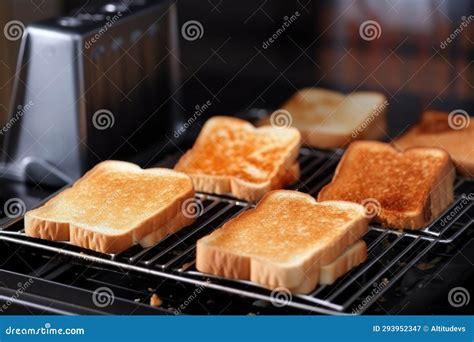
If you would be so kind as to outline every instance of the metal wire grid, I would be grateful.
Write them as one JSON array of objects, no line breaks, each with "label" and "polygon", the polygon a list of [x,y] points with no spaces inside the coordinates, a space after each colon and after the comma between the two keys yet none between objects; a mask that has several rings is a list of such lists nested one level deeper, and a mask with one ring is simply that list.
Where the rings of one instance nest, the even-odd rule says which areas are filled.
[{"label": "metal wire grid", "polygon": [[[328,314],[361,314],[398,280],[411,267],[438,243],[450,242],[465,230],[471,228],[473,223],[468,214],[472,207],[472,201],[469,195],[473,183],[466,179],[458,179],[456,186],[457,197],[454,204],[437,220],[423,230],[412,232],[393,231],[372,225],[364,238],[368,246],[368,261],[349,272],[334,284],[329,286],[319,286],[313,293],[306,295],[295,295],[284,305],[307,311]],[[24,235],[22,218],[12,221],[7,227],[0,231],[0,240],[18,243],[102,264],[165,277],[238,295],[275,303],[275,294],[248,281],[231,280],[200,273],[195,268],[195,246],[198,239],[208,234],[234,216],[250,207],[250,204],[221,196],[197,194],[197,199],[203,204],[203,211],[195,223],[166,238],[156,246],[144,249],[137,245],[118,255],[101,254],[62,242],[48,241],[30,238]],[[300,155],[301,177],[291,188],[300,190],[315,195],[331,178],[335,167],[341,155],[340,151],[328,152],[309,149],[303,149]],[[445,219],[447,215],[451,215],[449,221]]]}]

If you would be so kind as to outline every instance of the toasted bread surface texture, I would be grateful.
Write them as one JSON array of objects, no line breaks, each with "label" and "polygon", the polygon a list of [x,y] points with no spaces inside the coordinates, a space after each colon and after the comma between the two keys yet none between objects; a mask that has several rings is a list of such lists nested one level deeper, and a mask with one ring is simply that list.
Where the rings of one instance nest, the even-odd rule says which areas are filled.
[{"label": "toasted bread surface texture", "polygon": [[[302,144],[320,148],[333,148],[342,147],[357,139],[379,139],[384,136],[386,128],[386,111],[387,103],[385,98],[382,94],[374,92],[357,92],[347,95],[337,92],[320,88],[304,88],[293,95],[281,108],[289,112],[292,120],[292,125],[302,133]],[[271,119],[267,118],[261,122],[267,124]]]},{"label": "toasted bread surface texture", "polygon": [[230,278],[251,280],[267,288],[285,287],[295,292],[308,293],[317,286],[321,266],[332,263],[345,251],[348,246],[359,240],[367,230],[368,221],[365,217],[363,207],[353,203],[339,201],[323,203],[317,203],[315,199],[309,195],[294,191],[278,190],[266,194],[254,209],[250,209],[224,224],[222,227],[197,242],[196,267],[200,271]]},{"label": "toasted bread surface texture", "polygon": [[[163,227],[181,212],[181,205],[185,200],[194,196],[192,181],[186,174],[167,169],[142,169],[134,164],[118,161],[106,161],[97,165],[69,188],[61,192],[41,207],[27,212],[25,216],[25,232],[29,236],[53,240],[68,240],[75,245],[106,253],[118,253]],[[179,229],[173,225],[172,230]]]},{"label": "toasted bread surface texture", "polygon": [[341,200],[370,205],[369,211],[373,212],[375,220],[390,228],[401,229],[418,229],[424,227],[449,206],[453,199],[454,168],[449,156],[444,150],[433,148],[414,148],[401,152],[387,144],[369,141],[365,142],[353,142],[348,148],[338,165],[332,181],[321,190],[317,199],[321,201],[334,200]]},{"label": "toasted bread surface texture", "polygon": [[455,164],[458,171],[462,174],[470,177],[474,177],[474,125],[468,117],[456,116],[449,117],[449,113],[444,112],[428,111],[423,114],[420,122],[415,125],[393,143],[398,149],[405,149],[413,147],[432,147],[441,148],[447,151]]},{"label": "toasted bread surface texture", "polygon": [[294,179],[294,175],[299,173],[295,164],[300,145],[300,134],[296,129],[292,128],[255,127],[246,121],[229,117],[213,117],[207,121],[193,147],[187,151],[175,166],[175,170],[185,172],[192,177],[196,191],[220,194],[229,194],[240,199],[254,202],[261,198],[268,191],[285,186],[281,183]]}]

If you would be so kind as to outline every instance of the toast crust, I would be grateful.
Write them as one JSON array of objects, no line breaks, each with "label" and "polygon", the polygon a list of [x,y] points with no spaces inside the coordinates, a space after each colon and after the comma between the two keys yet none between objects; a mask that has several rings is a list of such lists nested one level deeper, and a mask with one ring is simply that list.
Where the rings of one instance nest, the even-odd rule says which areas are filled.
[{"label": "toast crust", "polygon": [[192,181],[187,175],[169,169],[150,169],[144,170],[131,163],[116,161],[106,161],[97,165],[69,188],[57,195],[41,207],[27,212],[25,216],[25,231],[28,236],[51,240],[69,240],[71,244],[105,253],[119,253],[150,234],[158,234],[155,230],[164,231],[163,227],[178,214],[184,201],[194,196]]},{"label": "toast crust", "polygon": [[[326,265],[322,265],[319,269],[316,269],[315,265],[311,265],[312,272],[316,275],[319,275],[318,285],[331,285],[335,283],[337,279],[367,260],[367,245],[363,240],[359,240],[351,245],[338,257],[332,262]],[[312,292],[314,288],[312,280],[314,278],[309,278],[302,284],[296,288],[290,289],[290,292],[297,293],[302,293],[306,294]]]},{"label": "toast crust", "polygon": [[202,130],[193,147],[183,155],[176,165],[175,170],[189,174],[193,180],[196,191],[217,194],[230,194],[235,197],[246,201],[255,202],[269,191],[284,186],[283,182],[288,180],[284,175],[295,169],[294,165],[298,155],[300,146],[300,134],[295,128],[278,128],[266,127],[256,128],[246,121],[234,118],[217,116],[208,120]]},{"label": "toast crust", "polygon": [[192,224],[195,220],[195,218],[188,215],[185,215],[180,211],[174,218],[165,223],[165,225],[155,230],[151,233],[147,235],[138,242],[144,248],[152,247],[162,240],[167,236],[174,233],[187,226]]},{"label": "toast crust", "polygon": [[429,111],[423,113],[421,120],[393,143],[399,149],[404,150],[413,147],[430,147],[441,148],[447,151],[450,155],[459,173],[469,177],[474,177],[474,126],[472,123],[458,129],[453,129],[449,124],[449,114],[445,112]]},{"label": "toast crust", "polygon": [[360,141],[351,144],[339,162],[331,182],[322,189],[318,195],[318,200],[322,201],[331,200],[344,200],[362,204],[367,200],[374,200],[380,207],[374,220],[389,228],[400,229],[420,229],[427,225],[441,213],[453,200],[454,169],[449,156],[444,150],[432,148],[411,148],[402,153],[387,144],[369,141]]},{"label": "toast crust", "polygon": [[359,240],[347,248],[345,252],[336,259],[336,260],[329,264],[321,266],[319,282],[320,285],[332,285],[338,278],[342,276],[355,267],[366,261],[367,257],[367,245],[363,240]]},{"label": "toast crust", "polygon": [[364,210],[362,206],[352,203],[339,201],[318,203],[309,195],[294,191],[280,190],[267,193],[255,208],[244,212],[226,223],[220,228],[197,242],[196,266],[199,271],[229,278],[250,280],[268,288],[286,287],[297,292],[308,293],[318,284],[321,265],[328,265],[342,255],[347,247],[357,241],[367,232],[368,219],[364,217]]},{"label": "toast crust", "polygon": [[[387,105],[385,97],[381,93],[371,92],[357,92],[347,95],[334,91],[318,88],[306,88],[300,90],[282,105],[282,110],[288,111],[291,115],[293,127],[297,128],[302,136],[302,144],[324,149],[344,147],[353,140],[380,139],[384,137],[386,130],[386,113]],[[259,125],[266,125],[271,121],[268,117],[260,121]]]}]

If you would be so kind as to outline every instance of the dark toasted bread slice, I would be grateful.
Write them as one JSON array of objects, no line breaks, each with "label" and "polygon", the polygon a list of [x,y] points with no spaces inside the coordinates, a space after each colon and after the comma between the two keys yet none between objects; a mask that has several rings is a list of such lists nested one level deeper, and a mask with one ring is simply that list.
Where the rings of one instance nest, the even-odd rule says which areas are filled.
[{"label": "dark toasted bread slice", "polygon": [[[469,123],[469,117],[453,117],[450,124],[449,114],[445,112],[428,111],[423,113],[421,121],[415,125],[404,135],[394,141],[394,146],[403,150],[413,147],[432,147],[441,148],[447,151],[450,155],[459,173],[470,177],[474,177],[474,125]],[[462,120],[457,127],[455,120]]]},{"label": "dark toasted bread slice", "polygon": [[401,153],[388,144],[369,141],[351,143],[338,165],[332,181],[321,190],[317,199],[321,201],[334,200],[341,200],[377,206],[375,219],[387,227],[399,229],[418,229],[424,227],[446,209],[453,200],[454,169],[448,153],[443,150],[434,148],[413,148]]},{"label": "dark toasted bread slice", "polygon": [[[364,207],[354,203],[338,201],[318,203],[309,195],[295,191],[280,190],[267,193],[254,209],[250,209],[224,224],[222,227],[197,242],[196,266],[199,271],[235,279],[250,280],[268,288],[284,287],[294,292],[308,293],[318,284],[321,267],[327,265],[325,281],[334,280],[345,267],[352,267],[365,259],[365,254],[358,246],[344,256],[342,261],[337,259],[353,244],[357,242],[367,231],[368,220],[364,215]],[[349,262],[345,257],[353,257]]]},{"label": "dark toasted bread slice", "polygon": [[292,174],[285,176],[288,172],[295,169],[295,164],[300,145],[300,134],[296,129],[292,128],[255,127],[246,121],[229,117],[213,117],[207,121],[193,147],[187,151],[175,166],[175,170],[187,173],[193,180],[196,191],[218,194],[229,194],[240,199],[255,202],[270,190],[281,188],[288,177],[293,178]]}]

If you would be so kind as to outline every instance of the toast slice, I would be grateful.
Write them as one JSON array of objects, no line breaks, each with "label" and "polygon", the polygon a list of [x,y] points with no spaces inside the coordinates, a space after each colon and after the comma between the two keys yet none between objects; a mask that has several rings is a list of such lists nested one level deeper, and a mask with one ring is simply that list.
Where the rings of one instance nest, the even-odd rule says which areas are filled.
[{"label": "toast slice", "polygon": [[[398,148],[403,150],[413,147],[432,147],[441,148],[447,151],[450,155],[459,173],[469,177],[474,177],[474,125],[469,124],[468,117],[465,117],[464,125],[459,127],[455,126],[456,122],[450,123],[449,113],[444,112],[428,111],[423,114],[420,122],[412,127],[408,132],[396,140],[393,144]],[[454,116],[452,120],[457,120]]]},{"label": "toast slice", "polygon": [[262,127],[257,129],[250,123],[240,119],[229,117],[213,117],[207,121],[193,147],[185,153],[175,166],[175,170],[187,173],[193,180],[196,191],[217,194],[229,194],[237,198],[256,203],[266,192],[283,187],[289,178],[294,179],[295,162],[299,152],[300,142],[300,134],[295,128],[284,128]]},{"label": "toast slice", "polygon": [[[199,271],[229,278],[250,280],[270,289],[284,287],[294,292],[308,293],[314,289],[319,281],[321,266],[331,264],[366,233],[368,228],[368,220],[364,215],[364,208],[358,204],[339,201],[319,203],[311,196],[300,192],[287,190],[278,190],[266,194],[254,208],[244,212],[227,222],[219,229],[197,241],[196,266]],[[338,265],[331,268],[343,268]]]},{"label": "toast slice", "polygon": [[178,231],[184,227],[191,225],[195,220],[196,218],[189,215],[183,214],[183,209],[173,218],[164,223],[158,228],[153,231],[137,242],[144,248],[148,248],[154,246],[166,237]]},{"label": "toast slice", "polygon": [[348,247],[336,260],[326,265],[321,266],[320,272],[319,285],[332,285],[338,278],[342,276],[355,267],[366,261],[367,257],[367,245],[363,240],[359,240],[353,244]]},{"label": "toast slice", "polygon": [[[384,95],[374,92],[357,92],[346,95],[341,93],[320,88],[306,88],[297,92],[280,108],[290,113],[293,127],[297,128],[302,133],[302,144],[320,148],[337,148],[342,147],[354,140],[367,139],[375,140],[384,138],[386,129],[386,111],[388,104]],[[261,121],[260,124],[267,124],[272,121],[269,117]]]},{"label": "toast slice", "polygon": [[[188,175],[173,170],[156,168],[144,170],[134,164],[118,161],[106,161],[97,165],[69,188],[59,194],[40,207],[27,212],[25,216],[25,231],[28,236],[52,240],[69,240],[71,244],[105,253],[119,253],[151,234],[147,241],[155,242],[167,232],[167,223],[177,217],[181,210],[182,202],[195,196],[192,181]],[[176,231],[189,222],[183,220],[171,227],[171,231]]]},{"label": "toast slice", "polygon": [[279,175],[277,179],[279,179],[273,184],[275,184],[275,188],[282,188],[291,184],[297,181],[300,177],[300,170],[299,163],[295,162],[291,167],[282,169],[281,172],[281,176]]},{"label": "toast slice", "polygon": [[351,143],[337,167],[332,181],[322,189],[318,195],[318,201],[344,200],[367,205],[368,211],[374,211],[367,214],[386,227],[398,229],[419,229],[424,227],[446,209],[453,200],[454,169],[448,153],[443,150],[434,148],[412,148],[401,153],[388,144],[370,141],[364,142],[360,141]]}]

